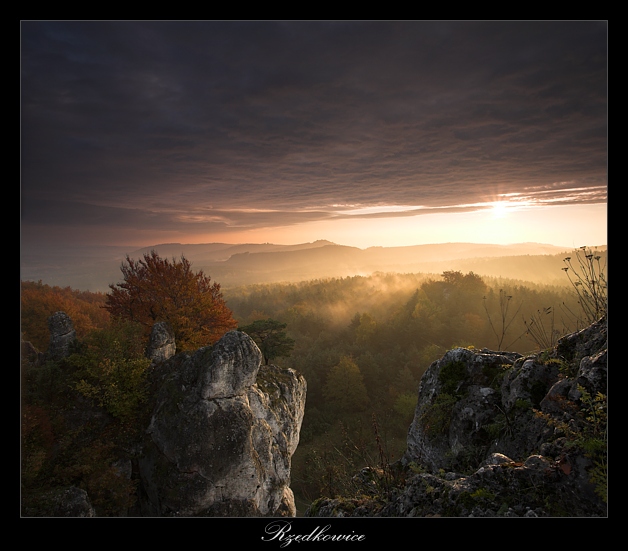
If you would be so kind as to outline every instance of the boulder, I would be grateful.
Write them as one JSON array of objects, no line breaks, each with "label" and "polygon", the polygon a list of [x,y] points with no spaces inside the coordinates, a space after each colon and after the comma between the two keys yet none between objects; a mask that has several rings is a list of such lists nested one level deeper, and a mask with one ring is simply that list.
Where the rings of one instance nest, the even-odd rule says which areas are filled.
[{"label": "boulder", "polygon": [[296,512],[293,495],[289,487],[291,458],[297,446],[304,410],[306,387],[305,379],[292,370],[269,366],[261,367],[262,355],[254,341],[246,333],[231,331],[212,347],[204,347],[192,354],[181,353],[156,366],[154,376],[155,393],[144,451],[139,462],[140,477],[145,496],[142,505],[144,515],[157,516],[294,516]]},{"label": "boulder", "polygon": [[456,348],[449,351],[440,359],[432,363],[423,376],[419,386],[418,403],[413,421],[408,432],[406,453],[404,457],[404,463],[419,462],[432,470],[453,469],[470,454],[478,454],[492,438],[487,429],[500,413],[502,405],[501,381],[507,371],[521,356],[515,353],[493,352],[485,349],[478,351],[461,348]]}]

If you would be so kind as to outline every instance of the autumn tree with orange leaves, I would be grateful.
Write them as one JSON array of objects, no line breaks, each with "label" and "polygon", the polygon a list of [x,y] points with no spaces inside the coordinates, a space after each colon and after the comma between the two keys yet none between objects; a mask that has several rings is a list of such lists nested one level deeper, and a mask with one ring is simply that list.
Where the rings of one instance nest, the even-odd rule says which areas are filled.
[{"label": "autumn tree with orange leaves", "polygon": [[133,260],[127,255],[126,262],[120,266],[125,282],[109,285],[111,291],[107,294],[105,307],[112,316],[141,323],[149,334],[155,322],[163,321],[168,322],[173,329],[178,351],[192,350],[216,342],[228,331],[236,328],[237,324],[224,300],[218,283],[214,282],[202,270],[194,272],[189,261],[182,255],[180,261],[163,259],[154,251],[145,254],[141,260]]}]

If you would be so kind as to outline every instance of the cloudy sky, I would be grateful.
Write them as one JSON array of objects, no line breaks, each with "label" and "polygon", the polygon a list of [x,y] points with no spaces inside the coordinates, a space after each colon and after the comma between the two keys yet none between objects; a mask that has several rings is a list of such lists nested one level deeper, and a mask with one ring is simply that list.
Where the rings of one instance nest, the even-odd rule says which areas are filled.
[{"label": "cloudy sky", "polygon": [[21,236],[23,246],[98,244],[146,246],[160,243],[263,242],[290,244],[324,239],[358,247],[462,241],[500,243],[535,241],[573,247],[606,244],[607,172],[607,22],[270,22],[218,21],[198,22],[118,21],[104,22],[22,21],[21,26]]}]

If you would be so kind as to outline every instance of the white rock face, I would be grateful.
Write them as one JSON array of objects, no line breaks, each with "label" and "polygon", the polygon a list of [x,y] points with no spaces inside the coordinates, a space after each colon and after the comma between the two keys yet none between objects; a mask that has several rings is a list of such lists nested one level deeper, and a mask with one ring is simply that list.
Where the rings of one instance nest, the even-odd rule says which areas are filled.
[{"label": "white rock face", "polygon": [[150,341],[146,351],[146,356],[155,362],[163,362],[176,354],[176,346],[174,334],[169,325],[165,322],[158,322],[153,326],[150,338]]},{"label": "white rock face", "polygon": [[296,512],[293,495],[289,487],[291,458],[297,447],[305,403],[306,385],[304,378],[293,371],[272,366],[261,367],[262,354],[249,336],[236,330],[228,333],[214,346],[201,349],[192,355],[181,354],[158,366],[161,384],[147,433],[149,437],[144,456],[140,462],[140,474],[147,498],[144,504],[145,512],[157,516],[294,516]]}]

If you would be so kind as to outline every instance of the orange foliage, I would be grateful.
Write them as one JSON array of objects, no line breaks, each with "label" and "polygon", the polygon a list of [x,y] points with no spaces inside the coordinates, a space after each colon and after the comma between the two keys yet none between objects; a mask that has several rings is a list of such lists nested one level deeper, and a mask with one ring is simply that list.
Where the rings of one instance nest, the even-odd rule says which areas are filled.
[{"label": "orange foliage", "polygon": [[107,296],[105,307],[112,316],[141,323],[149,334],[154,322],[165,321],[170,324],[174,332],[178,350],[188,350],[214,343],[229,330],[236,328],[237,322],[233,319],[231,310],[227,307],[220,291],[220,285],[214,282],[200,270],[196,273],[192,271],[191,264],[183,255],[180,261],[160,258],[154,250],[137,261],[127,257],[121,268],[125,282],[110,285],[111,291]]},{"label": "orange foliage", "polygon": [[64,311],[72,320],[78,338],[82,338],[92,330],[106,327],[109,320],[109,312],[104,309],[106,294],[74,290],[69,287],[62,288],[57,286],[52,287],[41,282],[21,281],[21,330],[26,341],[30,341],[38,350],[43,351],[47,350],[49,342],[48,318],[57,311]]}]

